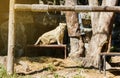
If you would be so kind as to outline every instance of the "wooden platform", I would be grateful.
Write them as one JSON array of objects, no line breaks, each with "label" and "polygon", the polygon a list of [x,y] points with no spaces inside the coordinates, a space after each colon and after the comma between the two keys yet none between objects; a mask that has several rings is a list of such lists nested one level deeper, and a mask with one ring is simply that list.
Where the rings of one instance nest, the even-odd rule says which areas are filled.
[{"label": "wooden platform", "polygon": [[100,53],[101,57],[102,55],[109,56],[120,56],[120,51],[119,53],[117,52],[116,52],[104,53],[106,52],[102,53]]},{"label": "wooden platform", "polygon": [[40,48],[38,47],[43,48],[64,48],[64,57],[66,60],[67,54],[66,47],[65,43],[64,45],[59,45],[53,44],[51,45],[27,45],[27,47],[31,48],[29,47],[34,48],[32,47]]},{"label": "wooden platform", "polygon": [[[106,57],[109,56],[120,56],[120,52],[112,52],[108,53],[104,52],[99,54],[100,58],[99,67],[100,72],[101,72],[102,60],[103,58],[103,67],[102,68],[104,72],[104,75],[106,75]],[[113,66],[112,70],[114,68]]]}]

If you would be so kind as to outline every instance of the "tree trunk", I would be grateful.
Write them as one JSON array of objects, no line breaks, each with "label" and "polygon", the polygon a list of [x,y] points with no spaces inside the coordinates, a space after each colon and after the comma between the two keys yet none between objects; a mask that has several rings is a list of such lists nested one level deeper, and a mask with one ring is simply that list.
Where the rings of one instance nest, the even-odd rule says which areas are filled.
[{"label": "tree trunk", "polygon": [[[71,56],[76,57],[80,55],[83,54],[84,48],[83,50],[84,46],[82,39],[80,35],[80,29],[78,21],[78,14],[76,12],[72,11],[67,11],[66,14],[66,19],[68,31],[68,34],[70,38],[70,52],[69,56],[71,57],[73,57]],[[72,6],[77,5],[77,0],[66,0],[65,4],[68,6]]]},{"label": "tree trunk", "polygon": [[[86,57],[83,64],[85,67],[89,67],[93,66],[94,67],[98,67],[99,58],[99,54],[101,51],[104,45],[106,45],[106,44],[109,40],[108,39],[110,35],[112,25],[114,16],[114,13],[112,12],[102,12],[100,15],[99,22],[97,28],[94,29],[93,27],[93,31],[95,31],[91,39],[90,45],[89,46],[88,51],[86,55]],[[105,5],[112,6],[116,5],[117,1],[117,0],[112,1],[114,0],[106,0],[106,1]]]},{"label": "tree trunk", "polygon": [[[80,33],[80,29],[78,25],[78,20],[77,13],[73,11],[67,11],[66,14],[66,19],[67,23],[68,31],[69,36],[79,36],[80,35],[79,31]],[[65,4],[69,6],[72,6],[77,5],[77,0],[66,0]],[[73,21],[73,19],[74,19],[74,20]]]},{"label": "tree trunk", "polygon": [[[99,17],[100,12],[91,12],[91,19],[92,29],[92,33],[94,34],[98,31],[96,29],[98,25]],[[89,0],[89,6],[98,6],[98,0]]]}]

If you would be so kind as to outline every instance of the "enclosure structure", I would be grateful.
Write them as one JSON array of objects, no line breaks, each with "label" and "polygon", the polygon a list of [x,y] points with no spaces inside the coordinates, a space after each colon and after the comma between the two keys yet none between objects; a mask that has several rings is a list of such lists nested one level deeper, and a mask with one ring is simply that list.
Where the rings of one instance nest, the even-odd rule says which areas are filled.
[{"label": "enclosure structure", "polygon": [[14,68],[14,59],[15,43],[15,11],[27,11],[40,12],[55,11],[69,11],[84,12],[120,12],[120,7],[118,6],[77,6],[79,5],[73,6],[67,6],[63,5],[65,6],[55,5],[47,5],[33,4],[29,5],[31,4],[15,4],[15,0],[10,0],[9,13],[9,28],[8,43],[8,51],[7,70],[8,74],[13,74]]},{"label": "enclosure structure", "polygon": [[[99,69],[100,73],[102,69],[104,72],[104,76],[106,76],[106,57],[112,56],[110,57],[115,56],[120,56],[120,53],[115,52],[113,53],[101,53],[99,54],[100,58],[102,58],[100,59]],[[103,66],[101,70],[102,63],[102,60],[100,60],[103,59]]]}]

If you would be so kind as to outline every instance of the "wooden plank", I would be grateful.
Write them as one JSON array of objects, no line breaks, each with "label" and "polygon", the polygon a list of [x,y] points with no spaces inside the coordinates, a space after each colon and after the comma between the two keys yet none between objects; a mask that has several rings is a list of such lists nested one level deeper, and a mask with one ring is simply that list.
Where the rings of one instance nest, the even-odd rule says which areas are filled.
[{"label": "wooden plank", "polygon": [[120,70],[120,67],[113,67],[111,68],[105,70],[113,71]]},{"label": "wooden plank", "polygon": [[45,48],[43,47],[50,48],[64,48],[64,57],[66,60],[67,56],[66,45],[65,44],[61,45],[57,45],[55,44],[53,45],[27,45],[27,47],[40,47]]},{"label": "wooden plank", "polygon": [[26,11],[41,12],[56,11],[69,11],[84,12],[120,12],[120,7],[118,6],[91,6],[79,5],[71,6],[61,5],[63,6],[57,5],[47,5],[33,4],[15,4],[14,8],[16,9],[14,10],[21,11]]},{"label": "wooden plank", "polygon": [[104,53],[100,53],[100,55],[112,56],[120,56],[120,52],[109,52],[111,53],[102,52]]},{"label": "wooden plank", "polygon": [[[100,53],[100,59],[99,70],[101,73],[101,64],[102,66],[101,58],[103,58],[103,66],[104,76],[106,76],[106,57],[109,56],[120,56],[120,53],[118,52],[113,52],[109,53],[103,52],[105,53]],[[114,69],[113,66],[112,68]],[[110,67],[110,69],[111,69],[111,68]]]},{"label": "wooden plank", "polygon": [[14,72],[14,56],[15,42],[15,29],[14,25],[15,21],[15,14],[14,16],[15,13],[14,8],[15,0],[10,0],[9,13],[9,25],[8,29],[9,27],[8,34],[8,51],[7,64],[7,73],[9,74],[13,74]]},{"label": "wooden plank", "polygon": [[27,47],[52,47],[56,48],[59,47],[57,48],[62,47],[66,47],[66,45],[27,45]]}]

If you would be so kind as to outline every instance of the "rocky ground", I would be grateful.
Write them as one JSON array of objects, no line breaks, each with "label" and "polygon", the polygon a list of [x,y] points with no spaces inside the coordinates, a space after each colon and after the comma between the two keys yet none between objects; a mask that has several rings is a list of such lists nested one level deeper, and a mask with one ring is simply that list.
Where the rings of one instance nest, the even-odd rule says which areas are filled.
[{"label": "rocky ground", "polygon": [[[32,58],[25,57],[21,57],[23,58],[18,58],[16,59],[15,68],[16,73],[18,73],[20,75],[24,76],[28,78],[30,77],[31,78],[120,78],[120,74],[119,72],[120,70],[116,70],[111,72],[109,71],[107,71],[107,75],[105,77],[102,72],[101,74],[98,69],[87,69],[80,67],[80,65],[72,61],[73,60],[68,58],[66,59],[55,58],[49,57],[30,57]],[[112,58],[114,62],[117,61],[119,61],[120,59],[119,59],[120,57],[114,57]]]}]

